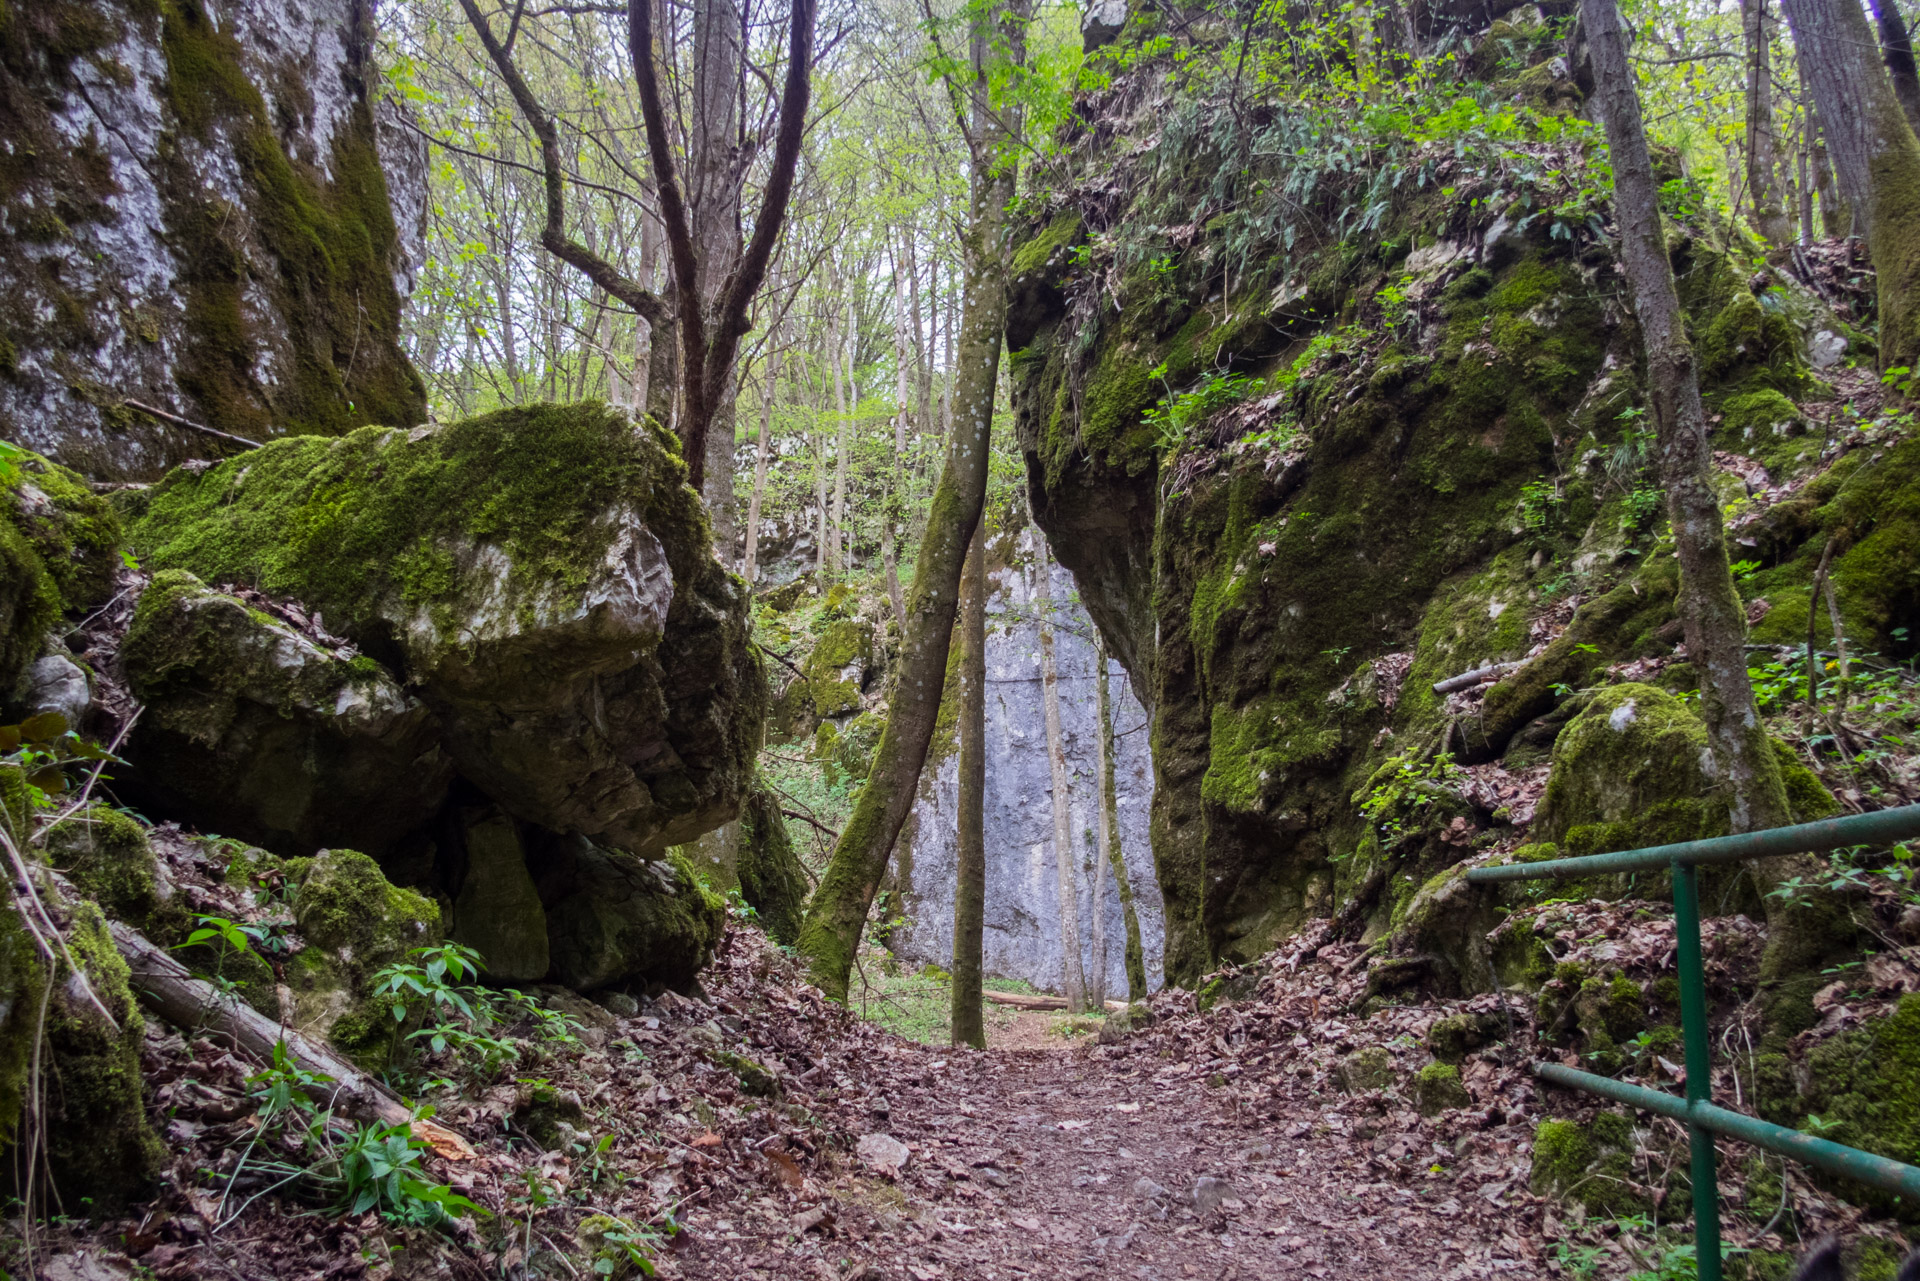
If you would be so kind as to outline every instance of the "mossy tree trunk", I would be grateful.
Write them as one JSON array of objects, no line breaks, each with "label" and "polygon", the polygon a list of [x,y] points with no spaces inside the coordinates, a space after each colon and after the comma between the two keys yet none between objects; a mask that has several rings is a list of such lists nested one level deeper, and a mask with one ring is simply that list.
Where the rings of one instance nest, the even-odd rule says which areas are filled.
[{"label": "mossy tree trunk", "polygon": [[1909,30],[1895,0],[1872,0],[1871,4],[1879,31],[1884,62],[1890,75],[1896,96],[1907,118],[1910,127],[1920,133],[1920,65],[1917,66]]},{"label": "mossy tree trunk", "polygon": [[1858,0],[1791,0],[1786,9],[1806,79],[1824,131],[1840,189],[1863,226],[1877,278],[1880,325],[1880,356],[1884,366],[1920,364],[1920,145],[1878,55],[1878,45]]},{"label": "mossy tree trunk", "polygon": [[959,674],[957,827],[950,1027],[952,1045],[986,1049],[982,993],[985,871],[984,820],[985,730],[985,610],[986,582],[983,528],[977,526],[965,562],[962,581],[961,632],[962,655]]},{"label": "mossy tree trunk", "polygon": [[1129,1003],[1144,1000],[1148,995],[1141,930],[1120,839],[1117,799],[1115,745],[1108,670],[1109,658],[1103,637],[1096,630],[1096,651],[1101,783],[1101,801],[1097,835],[1102,856],[1108,862],[1115,880],[1125,928],[1125,967],[1128,979]]},{"label": "mossy tree trunk", "polygon": [[868,778],[814,895],[798,945],[816,981],[829,996],[844,1001],[855,950],[899,831],[912,807],[941,702],[963,563],[984,506],[990,433],[1005,322],[1011,225],[1008,209],[1016,194],[1016,168],[1008,144],[1021,125],[1017,106],[989,103],[986,69],[990,42],[1014,67],[1024,62],[1024,24],[1030,10],[1026,0],[987,11],[975,32],[966,135],[973,157],[969,226],[962,240],[965,267],[963,320],[954,351],[955,417],[941,476],[930,503],[907,608],[890,708]]},{"label": "mossy tree trunk", "polygon": [[1064,972],[1063,981],[1069,1012],[1078,1014],[1087,1008],[1087,991],[1080,946],[1075,858],[1072,838],[1070,778],[1066,763],[1060,717],[1051,586],[1051,565],[1042,533],[1035,527],[1036,575],[1035,597],[1038,619],[1044,720],[1050,769],[1055,856],[1059,898],[1058,908]]},{"label": "mossy tree trunk", "polygon": [[1768,0],[1742,0],[1743,33],[1746,71],[1745,167],[1754,224],[1773,251],[1784,251],[1791,243],[1791,230],[1779,181],[1770,50],[1773,24],[1766,11]]}]

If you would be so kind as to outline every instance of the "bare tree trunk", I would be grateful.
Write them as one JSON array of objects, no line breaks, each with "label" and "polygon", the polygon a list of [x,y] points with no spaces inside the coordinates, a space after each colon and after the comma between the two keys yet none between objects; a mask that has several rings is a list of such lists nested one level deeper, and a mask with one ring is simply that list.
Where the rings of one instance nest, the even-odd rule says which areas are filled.
[{"label": "bare tree trunk", "polygon": [[960,617],[962,654],[959,675],[957,828],[950,1027],[952,1044],[986,1048],[982,991],[985,877],[984,808],[985,754],[985,612],[986,584],[984,521],[977,525],[963,567]]},{"label": "bare tree trunk", "polygon": [[828,481],[827,434],[818,423],[820,415],[816,413],[813,440],[815,507],[818,519],[818,535],[816,543],[815,570],[816,578],[823,578],[828,571],[830,552],[829,544],[831,533],[828,512]]},{"label": "bare tree trunk", "polygon": [[[965,318],[957,353],[956,428],[950,436],[943,472],[934,492],[917,562],[892,701],[869,776],[811,902],[798,945],[817,983],[832,998],[844,1000],[859,938],[900,829],[916,798],[918,780],[938,716],[963,562],[984,505],[990,433],[1005,319],[1010,223],[1007,210],[1015,195],[1014,163],[992,164],[1005,138],[1020,127],[1017,106],[990,111],[984,77],[987,31],[975,31],[969,133],[974,179],[966,244],[967,273]],[[1027,0],[1013,0],[989,22],[1011,17],[1004,35],[1015,66],[1024,61],[1024,24],[1031,11]]]},{"label": "bare tree trunk", "polygon": [[[743,53],[739,0],[693,0],[693,107],[690,125],[688,188],[691,230],[697,255],[697,275],[700,309],[709,318],[719,315],[725,286],[739,259],[741,247],[739,215],[745,170],[740,161],[739,108]],[[705,434],[705,465],[701,489],[712,519],[715,544],[727,564],[734,563],[736,521],[733,463],[738,378],[729,371],[716,386]]]},{"label": "bare tree trunk", "polygon": [[1097,691],[1100,745],[1101,799],[1098,838],[1102,855],[1108,863],[1116,883],[1126,934],[1125,965],[1128,981],[1129,1003],[1143,1000],[1148,996],[1141,931],[1120,837],[1117,801],[1115,740],[1109,682],[1109,657],[1103,637],[1096,633]]},{"label": "bare tree trunk", "polygon": [[1870,0],[1879,31],[1884,63],[1890,76],[1895,93],[1906,115],[1910,128],[1920,132],[1920,66],[1917,66],[1909,30],[1895,0]]},{"label": "bare tree trunk", "polygon": [[894,416],[894,448],[882,510],[884,574],[897,625],[904,631],[905,616],[904,597],[898,572],[895,545],[905,508],[906,452],[909,437],[908,400],[910,393],[912,355],[906,343],[908,316],[906,294],[901,276],[900,264],[897,259],[894,266],[896,389],[896,410]]},{"label": "bare tree trunk", "polygon": [[1920,363],[1920,146],[1876,52],[1877,45],[1858,0],[1792,0],[1786,11],[1842,191],[1863,226],[1877,278],[1880,325],[1880,357],[1884,367]]},{"label": "bare tree trunk", "polygon": [[1064,983],[1069,1012],[1078,1013],[1086,1010],[1087,988],[1081,952],[1078,915],[1077,860],[1072,837],[1070,776],[1067,768],[1060,718],[1051,585],[1051,561],[1043,534],[1035,527],[1035,599],[1038,618],[1044,719],[1050,765],[1055,856],[1059,898],[1059,916],[1064,965]]},{"label": "bare tree trunk", "polygon": [[1746,114],[1744,162],[1752,203],[1754,225],[1773,251],[1783,251],[1791,244],[1791,231],[1780,189],[1770,53],[1772,23],[1766,11],[1768,0],[1741,0],[1746,73]]},{"label": "bare tree trunk", "polygon": [[1743,832],[1779,825],[1790,818],[1778,767],[1755,707],[1744,656],[1745,614],[1729,573],[1720,505],[1710,480],[1710,454],[1692,349],[1686,336],[1661,223],[1657,189],[1615,0],[1582,0],[1601,110],[1609,142],[1623,263],[1647,355],[1650,392],[1660,455],[1660,479],[1667,493],[1669,518],[1683,577],[1678,606],[1689,656],[1701,675],[1701,707],[1718,767],[1729,789],[1734,831]]},{"label": "bare tree trunk", "polygon": [[1803,136],[1802,143],[1796,154],[1799,243],[1803,249],[1811,246],[1814,236],[1813,189],[1810,176],[1809,146]]},{"label": "bare tree trunk", "polygon": [[[1728,568],[1720,506],[1709,481],[1709,447],[1692,352],[1685,334],[1657,203],[1657,190],[1615,0],[1581,0],[1601,109],[1609,143],[1624,267],[1647,354],[1650,392],[1660,454],[1660,479],[1667,492],[1669,519],[1682,576],[1677,604],[1689,657],[1699,673],[1701,710],[1720,783],[1728,790],[1732,831],[1745,832],[1781,825],[1793,819],[1778,764],[1753,698],[1744,656],[1745,616]],[[1750,869],[1764,896],[1770,931],[1760,973],[1769,987],[1803,970],[1809,961],[1851,933],[1832,896],[1776,896],[1769,892],[1784,878],[1818,869],[1810,855],[1761,861]]]},{"label": "bare tree trunk", "polygon": [[756,579],[758,534],[771,450],[770,441],[771,422],[779,376],[780,350],[769,341],[767,358],[768,366],[758,439],[753,487],[749,503],[742,574],[750,587]]}]

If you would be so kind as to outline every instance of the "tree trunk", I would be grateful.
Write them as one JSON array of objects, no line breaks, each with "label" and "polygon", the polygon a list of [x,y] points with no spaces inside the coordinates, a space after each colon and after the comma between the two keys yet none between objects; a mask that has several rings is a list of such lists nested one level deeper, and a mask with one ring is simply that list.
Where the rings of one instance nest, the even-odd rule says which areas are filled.
[{"label": "tree trunk", "polygon": [[1668,497],[1668,513],[1683,577],[1678,606],[1689,656],[1701,675],[1701,706],[1718,768],[1729,787],[1734,832],[1778,826],[1790,818],[1779,770],[1755,707],[1744,656],[1745,614],[1729,573],[1719,501],[1711,487],[1709,443],[1691,346],[1686,336],[1661,223],[1657,189],[1615,0],[1582,0],[1601,110],[1609,142],[1623,262],[1647,356],[1649,389],[1657,433],[1660,478]]},{"label": "tree trunk", "polygon": [[1909,127],[1920,133],[1920,68],[1916,63],[1910,32],[1895,0],[1872,0],[1880,36],[1883,60],[1890,76],[1895,93],[1907,118]]},{"label": "tree trunk", "polygon": [[832,373],[837,424],[836,469],[829,526],[831,539],[827,551],[827,567],[831,572],[840,573],[845,567],[844,547],[846,495],[850,431],[846,390],[840,363],[843,353],[843,341],[838,329],[838,316],[836,312],[829,326],[829,361]]},{"label": "tree trunk", "polygon": [[[890,709],[867,781],[810,904],[798,945],[820,987],[833,998],[844,1001],[856,946],[896,839],[917,795],[917,783],[939,712],[963,561],[984,506],[990,433],[1005,320],[1010,221],[1007,211],[1016,193],[1014,162],[995,167],[990,162],[1019,121],[1017,106],[990,111],[984,73],[985,33],[975,37],[969,142],[975,157],[969,227],[964,239],[967,265],[965,315],[956,355],[956,420],[921,542]],[[1010,0],[1007,39],[1015,65],[1024,60],[1024,22],[1030,11],[1029,0]]]},{"label": "tree trunk", "polygon": [[1746,115],[1744,159],[1753,212],[1753,224],[1773,251],[1784,251],[1791,243],[1791,230],[1779,183],[1770,50],[1772,24],[1766,11],[1768,0],[1741,0],[1746,71]]},{"label": "tree trunk", "polygon": [[[1710,483],[1707,433],[1692,352],[1684,331],[1657,203],[1657,191],[1615,0],[1583,0],[1583,12],[1612,162],[1624,267],[1647,354],[1650,392],[1660,454],[1660,472],[1682,577],[1677,605],[1690,660],[1699,672],[1701,710],[1721,785],[1727,789],[1732,831],[1745,832],[1790,823],[1792,816],[1776,758],[1754,702],[1744,654],[1745,615],[1729,573],[1719,504]],[[1770,931],[1760,973],[1769,986],[1804,970],[1810,960],[1852,934],[1832,896],[1776,896],[1770,892],[1785,878],[1818,870],[1818,862],[1804,855],[1758,862],[1750,869],[1764,896]]]},{"label": "tree trunk", "polygon": [[[745,171],[739,161],[739,106],[742,74],[741,13],[738,0],[693,0],[693,109],[690,121],[688,190],[691,232],[696,250],[699,302],[710,332],[719,325],[725,286],[740,257],[740,204]],[[710,406],[704,441],[705,463],[701,489],[712,519],[715,544],[725,564],[734,564],[736,521],[733,462],[738,379],[729,372],[721,381]]]},{"label": "tree trunk", "polygon": [[1081,952],[1078,915],[1077,862],[1072,835],[1070,776],[1067,768],[1060,718],[1051,585],[1051,562],[1043,535],[1036,526],[1034,531],[1036,558],[1035,602],[1038,619],[1044,719],[1050,768],[1055,860],[1058,884],[1060,932],[1063,952],[1065,993],[1071,1013],[1086,1010],[1087,988]]},{"label": "tree trunk", "polygon": [[756,579],[758,534],[771,450],[770,441],[771,422],[779,374],[780,350],[769,341],[767,360],[768,365],[757,447],[753,489],[750,498],[746,530],[742,574],[750,587]]},{"label": "tree trunk", "polygon": [[896,409],[893,417],[894,447],[882,509],[884,574],[897,626],[904,630],[904,596],[899,576],[895,548],[906,506],[905,489],[908,474],[905,463],[909,434],[908,400],[912,383],[913,355],[907,344],[908,307],[899,261],[895,261],[894,277],[896,388]]},{"label": "tree trunk", "polygon": [[986,1048],[982,997],[985,870],[984,823],[985,739],[985,601],[987,586],[984,559],[984,521],[977,525],[964,563],[960,620],[962,653],[959,676],[957,830],[950,1027],[952,1044]]},{"label": "tree trunk", "polygon": [[1100,742],[1101,802],[1097,835],[1103,856],[1111,868],[1122,910],[1126,938],[1125,959],[1129,1002],[1144,1001],[1148,995],[1141,930],[1121,843],[1117,803],[1115,744],[1109,682],[1109,658],[1103,637],[1096,634],[1097,692]]},{"label": "tree trunk", "polygon": [[1920,146],[1876,52],[1877,45],[1858,0],[1791,0],[1787,14],[1842,191],[1863,227],[1877,278],[1880,325],[1880,357],[1884,367],[1920,363]]},{"label": "tree trunk", "polygon": [[1813,189],[1810,176],[1809,148],[1803,136],[1802,144],[1796,153],[1799,242],[1803,249],[1810,247],[1814,238],[1813,224]]}]

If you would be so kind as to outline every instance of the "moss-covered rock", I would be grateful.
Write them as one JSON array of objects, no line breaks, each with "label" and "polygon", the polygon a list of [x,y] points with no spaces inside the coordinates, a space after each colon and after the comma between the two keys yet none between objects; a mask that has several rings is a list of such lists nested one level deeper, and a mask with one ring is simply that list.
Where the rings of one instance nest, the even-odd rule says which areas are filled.
[{"label": "moss-covered rock", "polygon": [[757,781],[742,815],[738,873],[742,898],[754,909],[768,934],[778,943],[791,945],[797,938],[807,894],[807,878],[790,840],[776,795],[761,781]]},{"label": "moss-covered rock", "polygon": [[403,958],[411,949],[437,942],[441,935],[440,911],[434,902],[415,891],[391,885],[372,858],[352,850],[325,850],[311,862],[293,900],[294,920],[307,944],[288,964],[288,982],[295,1000],[297,1021],[304,1032],[324,1037],[365,1067],[383,1066],[394,1047],[396,1029],[388,1004],[371,999],[371,978],[380,967]]},{"label": "moss-covered rock", "polygon": [[1535,824],[1539,834],[1560,843],[1569,857],[1722,835],[1727,829],[1727,803],[1718,781],[1704,723],[1681,701],[1657,687],[1629,682],[1600,690],[1559,736],[1553,751],[1554,768]]},{"label": "moss-covered rock", "polygon": [[64,871],[73,884],[111,915],[151,935],[154,916],[161,904],[157,862],[144,830],[136,821],[106,806],[95,805],[50,828],[44,839],[48,860]]},{"label": "moss-covered rock", "polygon": [[1337,1069],[1338,1077],[1344,1089],[1350,1092],[1361,1092],[1386,1089],[1394,1084],[1399,1074],[1391,1052],[1383,1047],[1369,1046],[1354,1051],[1339,1062]]},{"label": "moss-covered rock", "polygon": [[1437,1019],[1429,1028],[1423,1040],[1425,1047],[1441,1062],[1456,1065],[1463,1061],[1467,1054],[1502,1037],[1506,1031],[1506,1021],[1497,1014],[1464,1012]]},{"label": "moss-covered rock", "polygon": [[478,811],[463,810],[458,818],[461,865],[459,885],[453,897],[448,932],[453,941],[475,949],[481,956],[485,974],[492,981],[502,983],[535,982],[545,977],[550,967],[547,919],[527,863],[517,823],[496,808]]},{"label": "moss-covered rock", "polygon": [[[139,1055],[145,1028],[129,987],[129,974],[97,906],[83,900],[70,906],[65,924],[67,950],[84,971],[84,979],[59,973],[49,1000],[46,993],[47,971],[10,905],[0,908],[0,1150],[11,1149],[21,1138],[22,1104],[43,1000],[46,1014],[41,1086],[46,1108],[45,1152],[48,1169],[68,1210],[97,1216],[117,1212],[148,1190],[165,1154],[147,1119]],[[0,1184],[9,1187],[21,1163],[8,1156]]]},{"label": "moss-covered rock", "polygon": [[804,666],[814,714],[822,718],[860,710],[865,685],[874,664],[874,631],[872,623],[862,618],[847,618],[831,622],[816,642]]},{"label": "moss-covered rock", "polygon": [[1415,1075],[1412,1088],[1415,1105],[1423,1116],[1434,1116],[1444,1111],[1469,1107],[1472,1101],[1463,1084],[1457,1066],[1444,1062],[1435,1062],[1426,1065]]},{"label": "moss-covered rock", "polygon": [[665,860],[645,860],[624,852],[598,847],[578,837],[553,837],[538,855],[538,882],[547,913],[553,978],[582,993],[613,985],[686,987],[705,964],[725,925],[725,901],[706,887],[684,855],[674,852]]},{"label": "moss-covered rock", "polygon": [[746,788],[766,706],[765,674],[747,639],[747,591],[711,555],[711,529],[669,435],[600,405],[530,406],[414,433],[369,427],[339,440],[282,440],[196,475],[176,471],[155,491],[131,537],[145,560],[158,569],[186,569],[206,581],[239,581],[303,603],[414,687],[438,716],[446,749],[465,776],[518,818],[649,852],[690,839],[734,817]]},{"label": "moss-covered rock", "polygon": [[45,635],[64,612],[90,610],[109,596],[122,536],[119,520],[112,508],[71,471],[30,453],[13,464],[14,484],[5,484],[6,469],[0,465],[0,705],[8,702],[29,664],[41,656]]},{"label": "moss-covered rock", "polygon": [[1536,1127],[1530,1177],[1533,1191],[1585,1206],[1590,1213],[1626,1215],[1644,1212],[1652,1204],[1646,1190],[1632,1178],[1632,1157],[1638,1149],[1630,1122],[1618,1113],[1601,1112],[1588,1124],[1557,1118],[1545,1119]]},{"label": "moss-covered rock", "polygon": [[15,438],[99,477],[151,480],[168,465],[207,454],[213,442],[125,407],[134,398],[251,438],[286,432],[336,434],[370,421],[409,425],[425,417],[425,388],[401,349],[400,315],[424,208],[425,152],[386,134],[375,118],[374,29],[366,11],[345,0],[276,4],[250,24],[185,0],[132,4],[31,0],[0,11],[0,95],[11,104],[0,132],[7,159],[0,189],[0,413]]},{"label": "moss-covered rock", "polygon": [[288,623],[211,588],[183,570],[161,571],[141,596],[120,654],[133,691],[145,707],[123,751],[135,768],[122,784],[151,807],[292,855],[336,843],[383,855],[442,801],[454,773],[435,714],[370,658],[322,645]]}]

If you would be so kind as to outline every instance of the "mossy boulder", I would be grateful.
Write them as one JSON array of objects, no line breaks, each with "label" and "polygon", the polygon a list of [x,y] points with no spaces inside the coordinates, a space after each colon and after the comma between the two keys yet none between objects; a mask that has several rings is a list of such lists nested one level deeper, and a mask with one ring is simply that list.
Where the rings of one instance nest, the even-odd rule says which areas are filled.
[{"label": "mossy boulder", "polygon": [[29,453],[14,464],[14,484],[0,483],[0,703],[8,702],[27,669],[43,652],[46,634],[63,613],[92,609],[110,594],[122,536],[119,519],[106,501],[93,493],[76,473]]},{"label": "mossy boulder", "polygon": [[1533,1192],[1586,1206],[1588,1212],[1606,1215],[1626,1215],[1644,1212],[1652,1204],[1646,1189],[1633,1179],[1632,1160],[1639,1147],[1628,1119],[1618,1113],[1600,1112],[1586,1125],[1561,1117],[1542,1120],[1535,1131],[1530,1180]]},{"label": "mossy boulder", "polygon": [[294,919],[307,945],[287,966],[300,1030],[330,1039],[337,1048],[365,1066],[384,1065],[394,1043],[395,1027],[388,1004],[371,999],[371,979],[381,966],[403,959],[411,949],[435,943],[441,936],[441,918],[437,904],[416,891],[391,885],[372,858],[356,850],[323,850],[306,870],[293,901]]},{"label": "mossy boulder", "polygon": [[725,925],[725,901],[707,888],[685,856],[673,851],[665,860],[648,860],[573,837],[552,837],[538,856],[538,882],[547,913],[553,979],[583,993],[614,985],[685,988],[708,961]]},{"label": "mossy boulder", "polygon": [[21,1140],[22,1108],[43,998],[47,1013],[41,1071],[46,1111],[45,1151],[47,1167],[68,1210],[97,1216],[117,1212],[149,1190],[165,1154],[149,1123],[143,1096],[140,1053],[145,1028],[129,987],[129,974],[98,907],[83,899],[66,909],[64,929],[68,951],[86,974],[57,976],[51,999],[46,999],[47,970],[10,904],[0,909],[0,1152],[5,1152],[0,1184],[20,1193],[12,1181],[21,1165],[15,1145]]},{"label": "mossy boulder", "polygon": [[778,943],[790,945],[797,939],[808,891],[806,875],[788,835],[778,798],[763,780],[757,780],[742,815],[737,871],[743,900],[754,909],[767,933]]},{"label": "mossy boulder", "polygon": [[518,823],[496,808],[460,811],[456,821],[460,865],[458,888],[453,895],[448,932],[452,939],[479,952],[487,979],[500,983],[523,983],[543,980],[550,967],[547,917],[526,861]]},{"label": "mossy boulder", "polygon": [[1444,1062],[1434,1062],[1425,1066],[1415,1075],[1412,1089],[1415,1105],[1423,1116],[1434,1116],[1444,1111],[1470,1107],[1472,1101],[1463,1084],[1457,1066]]},{"label": "mossy boulder", "polygon": [[170,942],[184,933],[189,918],[160,867],[144,827],[128,815],[104,805],[94,805],[49,828],[43,837],[48,861],[65,872],[71,882],[113,918],[129,924],[156,941]]},{"label": "mossy boulder", "polygon": [[134,768],[122,784],[145,804],[292,856],[335,843],[383,855],[442,801],[454,774],[435,714],[372,658],[326,645],[291,625],[176,569],[159,572],[141,596],[120,654],[132,689],[145,708],[123,751]]},{"label": "mossy boulder", "polygon": [[1506,1020],[1497,1014],[1462,1012],[1435,1020],[1423,1039],[1424,1046],[1441,1062],[1456,1065],[1463,1061],[1467,1054],[1502,1037],[1507,1029]]},{"label": "mossy boulder", "polygon": [[[1920,993],[1904,996],[1891,1014],[1816,1044],[1799,1065],[1778,1050],[1760,1055],[1755,1073],[1756,1105],[1762,1117],[1783,1125],[1802,1128],[1810,1115],[1821,1118],[1820,1137],[1910,1164],[1920,1152]],[[1813,1176],[1852,1201],[1897,1214],[1908,1225],[1920,1224],[1920,1213],[1909,1203],[1860,1185],[1817,1174]]]},{"label": "mossy boulder", "polygon": [[749,780],[767,702],[764,672],[748,641],[747,592],[712,556],[710,525],[669,434],[596,403],[527,406],[437,428],[360,430],[340,439],[281,440],[198,474],[176,471],[157,487],[130,536],[145,561],[157,569],[183,569],[208,582],[247,582],[274,597],[298,601],[394,673],[437,714],[444,748],[464,775],[517,818],[647,853],[693,838],[735,816]]},{"label": "mossy boulder", "polygon": [[816,642],[804,665],[813,713],[821,718],[860,710],[866,683],[874,664],[874,630],[871,622],[863,618],[845,618],[831,622]]},{"label": "mossy boulder", "polygon": [[1397,915],[1389,947],[1393,958],[1424,963],[1420,975],[1423,988],[1442,996],[1468,995],[1495,990],[1496,978],[1492,947],[1488,936],[1504,917],[1497,887],[1473,885],[1467,881],[1465,867],[1455,866],[1431,876],[1405,903]]},{"label": "mossy boulder", "polygon": [[1355,1050],[1339,1062],[1336,1070],[1339,1081],[1345,1090],[1355,1093],[1386,1089],[1394,1084],[1398,1076],[1397,1068],[1391,1052],[1383,1047],[1371,1046]]},{"label": "mossy boulder", "polygon": [[1559,843],[1568,857],[1717,836],[1727,831],[1727,801],[1719,783],[1704,724],[1684,702],[1654,686],[1630,682],[1601,689],[1561,733],[1554,746],[1552,771],[1535,829],[1545,839]]}]

